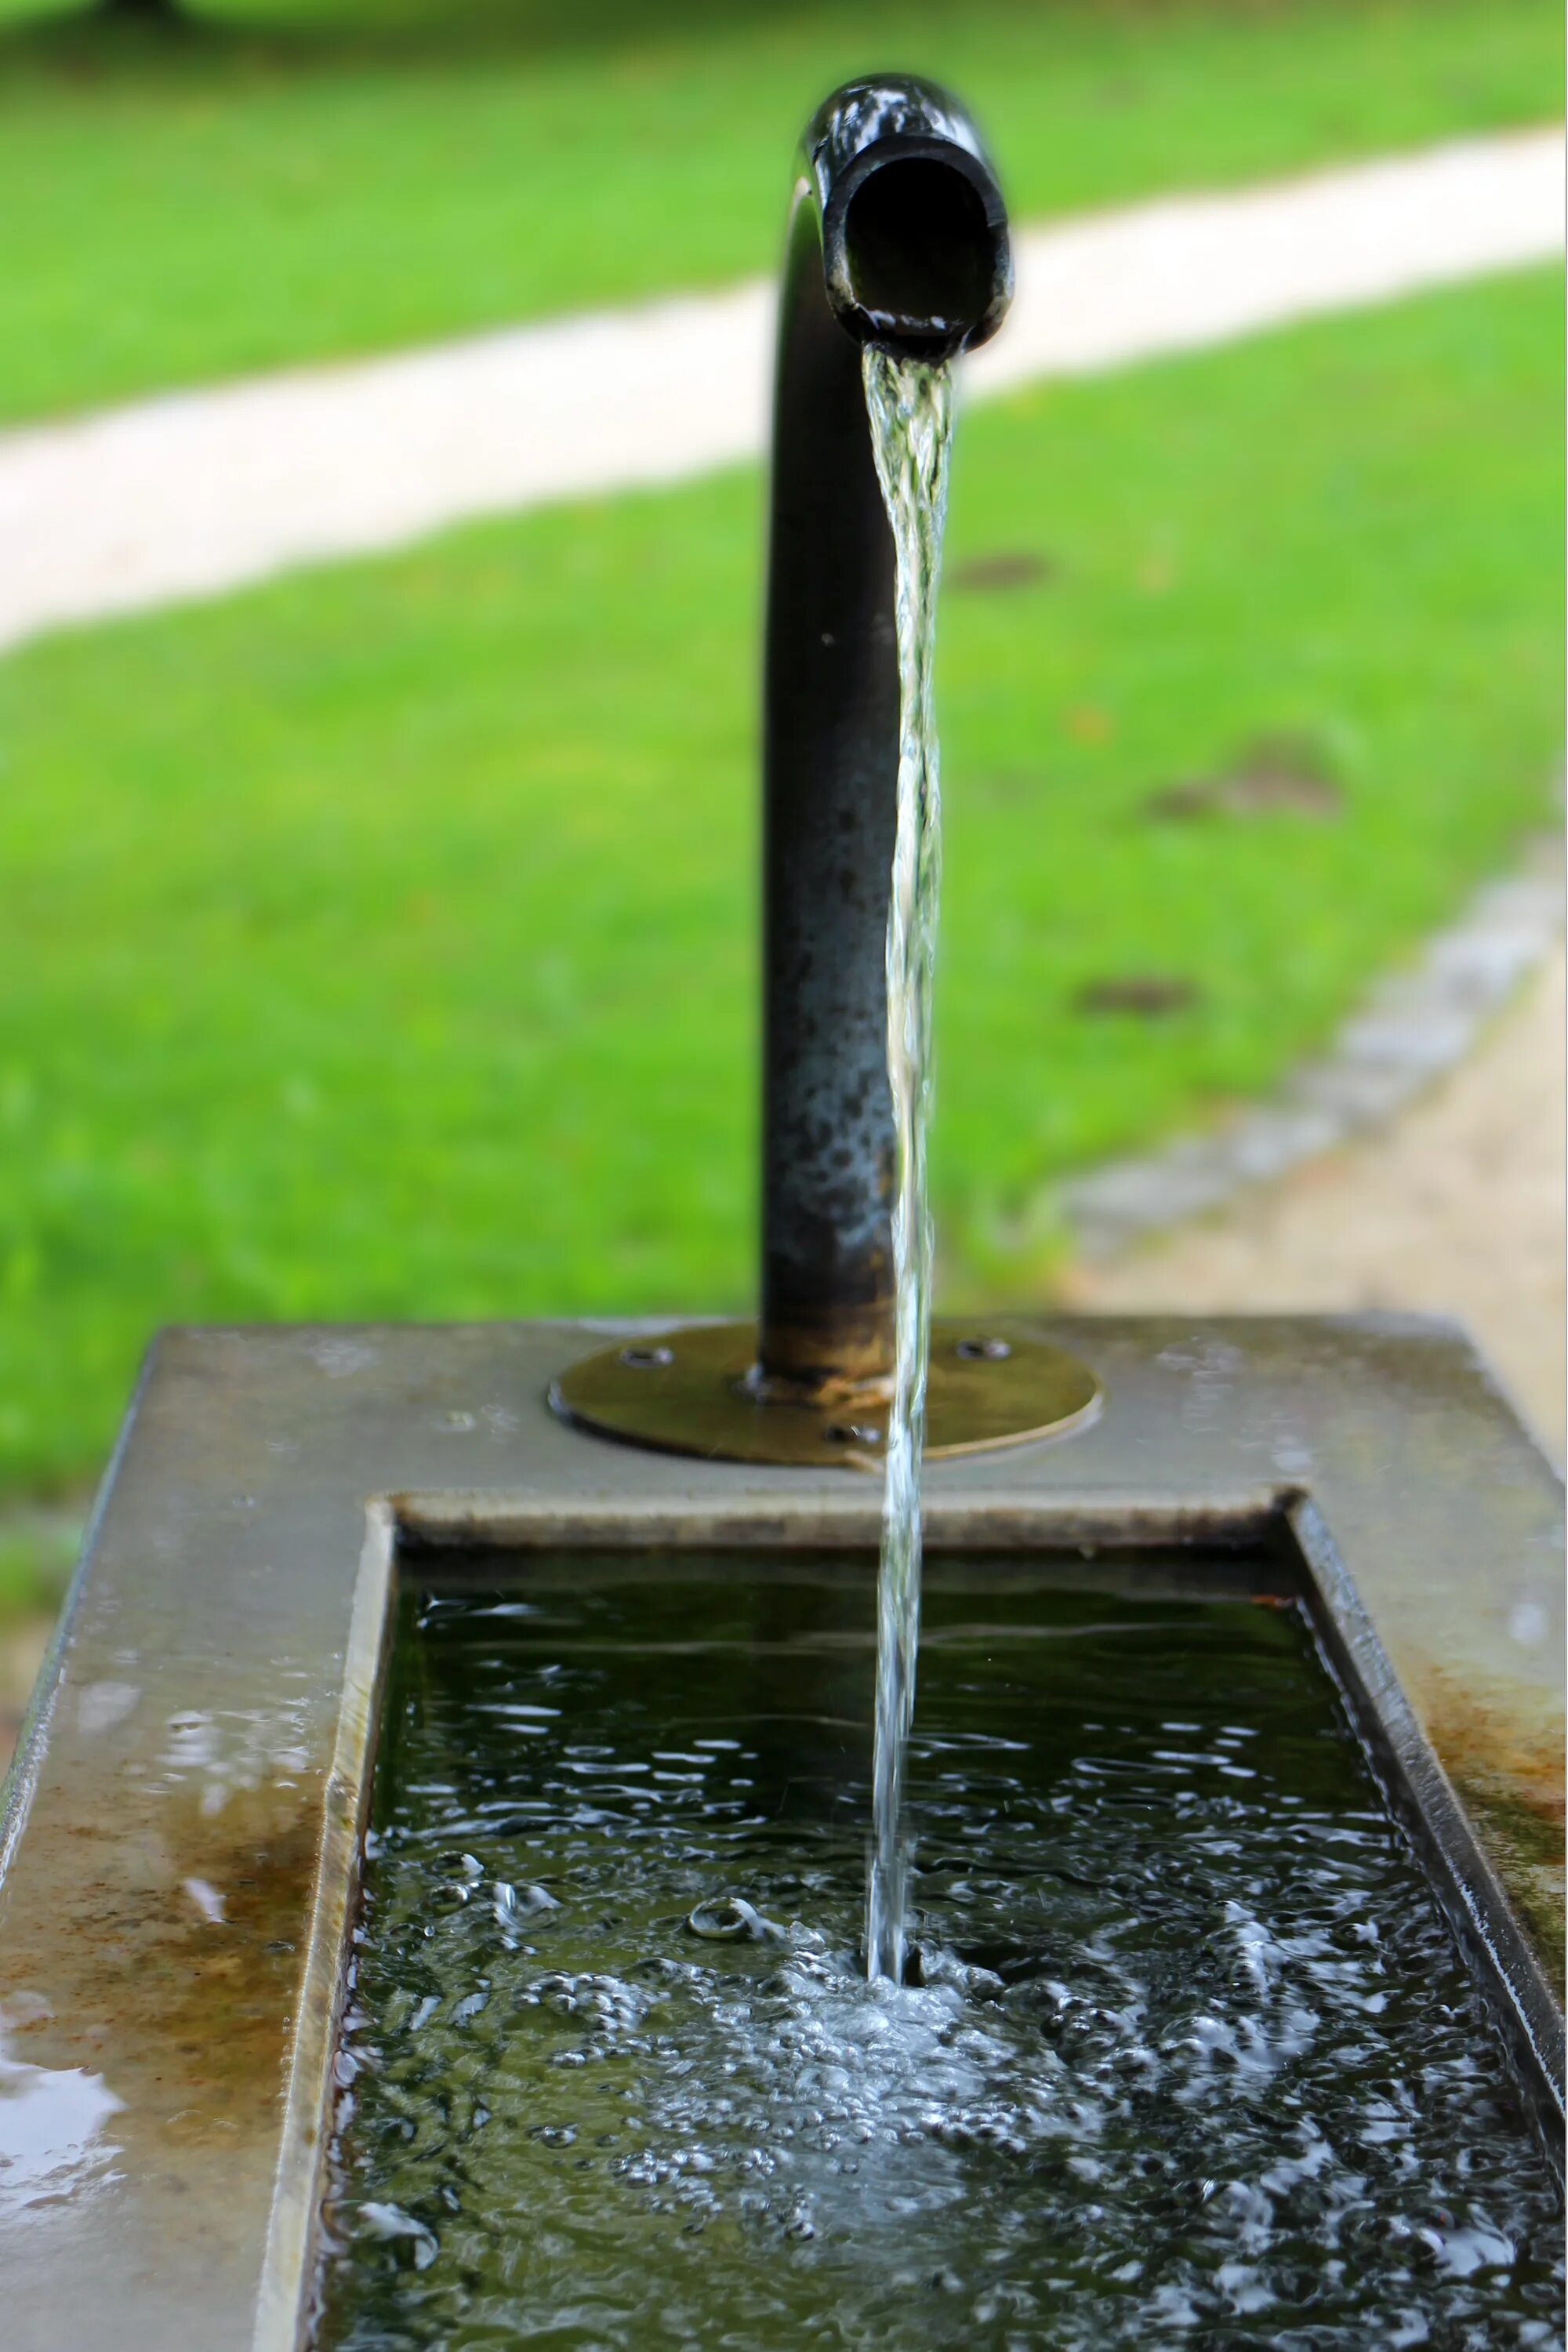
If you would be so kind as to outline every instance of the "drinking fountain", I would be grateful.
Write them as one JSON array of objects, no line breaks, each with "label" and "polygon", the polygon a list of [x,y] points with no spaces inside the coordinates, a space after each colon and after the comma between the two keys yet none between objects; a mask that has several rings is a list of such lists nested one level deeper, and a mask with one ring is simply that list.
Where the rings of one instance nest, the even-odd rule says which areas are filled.
[{"label": "drinking fountain", "polygon": [[[593,2321],[590,2275],[571,2341],[706,2342],[702,2266],[737,2263],[800,2300],[758,2343],[799,2342],[799,2315],[868,2292],[878,2263],[835,2231],[915,2229],[925,2268],[888,2273],[915,2341],[1066,2342],[1035,2272],[962,2273],[938,2250],[952,2212],[1099,2190],[1124,2116],[1187,2115],[1202,2081],[1279,2139],[1266,2180],[1171,2178],[1184,2262],[1252,2197],[1301,2218],[1319,2170],[1352,2177],[1289,2089],[1290,2054],[1340,2000],[1369,2082],[1339,2273],[1387,2257],[1411,2174],[1378,2152],[1421,2128],[1420,2047],[1446,2035],[1485,2089],[1474,2162],[1500,2134],[1522,2211],[1540,2212],[1563,2133],[1561,1486],[1461,1331],[1415,1317],[1081,1318],[1024,1311],[935,1328],[925,1534],[941,1704],[924,1987],[849,1989],[835,1973],[836,1864],[856,1834],[892,1329],[884,940],[899,722],[891,544],[868,443],[858,346],[868,338],[943,358],[995,331],[1010,289],[1005,218],[993,170],[963,109],[928,83],[888,76],[848,84],[813,118],[796,170],[784,278],[768,584],[764,742],[763,1245],[758,1319],[167,1329],[150,1349],[6,1785],[0,1831],[0,2271],[10,2352],[200,2345],[207,2352],[450,2341],[454,2294],[504,2341],[562,2231],[591,2269],[593,2199],[617,2214],[658,2317]],[[687,2064],[654,2011],[710,1983],[785,2040],[794,2089],[833,2018],[861,2053],[930,2027],[910,2084],[871,2071],[853,2130],[791,2120],[799,2147],[724,2147],[714,2168],[654,2164],[626,2103]],[[1247,1837],[1292,1900],[1341,1848],[1430,1920],[1443,2011],[1250,1914],[1222,1853]],[[1521,2235],[1451,2220],[1411,2235],[1411,2272],[1513,2313],[1519,2343],[1551,2340]],[[1205,1925],[1160,1981],[1210,1989],[1163,2042],[1136,2040],[1127,1948],[1154,1950],[1179,1894]],[[1115,1874],[1144,1817],[1115,1798],[1133,1767],[1184,1821],[1218,1824],[1202,1866]],[[1047,2070],[1031,2121],[942,2113],[952,2073],[1003,2049]],[[1216,2255],[1170,2341],[1226,2342],[1270,2288]],[[1117,2268],[1073,2274],[1074,2342],[1117,2342],[1153,2224]],[[941,1944],[1011,1808],[1043,1825],[1016,1885],[993,1868],[985,1934]],[[1280,2104],[1220,2011],[1296,1981],[1316,1989],[1273,2051]],[[1204,1731],[1155,1696],[1222,1624]],[[1276,1718],[1303,1727],[1279,1748],[1277,1813],[1258,1811],[1249,1748]],[[702,1880],[710,1848],[770,1862],[769,1893]],[[1065,2139],[1094,2052],[1105,2143]],[[375,2135],[407,2198],[353,2186]],[[595,1963],[591,1937],[634,1935],[641,1959]],[[1051,1733],[1089,1690],[1088,1751]],[[450,2074],[421,2071],[424,2032],[454,2054]],[[975,1811],[963,1759],[983,1757],[990,1799]],[[1351,1796],[1313,1797],[1331,1750]]]}]

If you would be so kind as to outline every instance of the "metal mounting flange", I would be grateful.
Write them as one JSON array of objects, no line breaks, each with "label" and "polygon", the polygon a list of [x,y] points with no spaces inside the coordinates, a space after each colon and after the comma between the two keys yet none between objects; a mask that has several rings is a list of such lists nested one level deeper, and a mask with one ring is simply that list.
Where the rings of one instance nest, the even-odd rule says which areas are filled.
[{"label": "metal mounting flange", "polygon": [[[889,1408],[887,1395],[868,1387],[811,1394],[763,1388],[757,1379],[757,1328],[752,1321],[689,1327],[611,1346],[579,1361],[552,1385],[549,1401],[564,1418],[587,1430],[648,1448],[721,1460],[877,1470],[883,1460]],[[1094,1375],[1080,1360],[1012,1327],[941,1318],[933,1324],[927,1399],[927,1455],[941,1459],[1070,1433],[1087,1426],[1099,1413],[1102,1391]]]}]

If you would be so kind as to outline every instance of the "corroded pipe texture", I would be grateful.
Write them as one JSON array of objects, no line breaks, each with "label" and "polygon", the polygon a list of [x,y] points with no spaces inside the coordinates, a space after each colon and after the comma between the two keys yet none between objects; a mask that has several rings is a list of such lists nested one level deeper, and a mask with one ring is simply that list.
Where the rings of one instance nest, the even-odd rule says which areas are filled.
[{"label": "corroded pipe texture", "polygon": [[874,468],[861,376],[861,344],[872,341],[925,359],[945,359],[988,339],[1011,296],[1011,257],[1002,195],[972,123],[947,93],[912,78],[883,77],[847,85],[821,107],[803,138],[787,236],[776,381],[764,681],[763,1244],[760,1368],[763,1381],[819,1391],[885,1377],[892,1357],[892,1113],[886,1070],[885,936],[895,827],[899,716],[892,541]]}]

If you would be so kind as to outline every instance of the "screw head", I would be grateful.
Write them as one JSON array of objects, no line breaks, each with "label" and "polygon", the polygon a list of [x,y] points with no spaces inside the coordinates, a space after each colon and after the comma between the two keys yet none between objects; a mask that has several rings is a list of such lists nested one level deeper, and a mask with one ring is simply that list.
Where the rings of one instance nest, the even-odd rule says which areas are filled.
[{"label": "screw head", "polygon": [[630,1369],[651,1369],[667,1367],[675,1361],[673,1348],[664,1345],[641,1343],[627,1346],[621,1350],[619,1360]]},{"label": "screw head", "polygon": [[983,1336],[962,1339],[955,1344],[954,1353],[961,1358],[969,1360],[1004,1360],[1012,1355],[1012,1345],[1004,1339],[993,1336]]}]

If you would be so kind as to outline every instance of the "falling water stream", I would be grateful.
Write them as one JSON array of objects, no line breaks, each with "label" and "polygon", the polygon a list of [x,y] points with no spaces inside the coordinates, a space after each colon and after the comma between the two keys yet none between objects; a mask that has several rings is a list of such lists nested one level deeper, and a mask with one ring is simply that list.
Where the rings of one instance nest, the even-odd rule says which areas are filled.
[{"label": "falling water stream", "polygon": [[901,357],[869,344],[864,353],[864,380],[876,466],[895,541],[897,640],[900,697],[896,835],[887,939],[888,1066],[897,1133],[892,1228],[896,1295],[895,1367],[888,1434],[879,1591],[872,1844],[866,1933],[868,1975],[903,1982],[908,1946],[908,1876],[910,1849],[903,1784],[915,1693],[921,1579],[921,1478],[930,1337],[932,1240],[927,1179],[927,1135],[932,1097],[931,999],[939,906],[941,844],[938,745],[931,701],[935,619],[952,429],[952,381],[946,366]]}]

